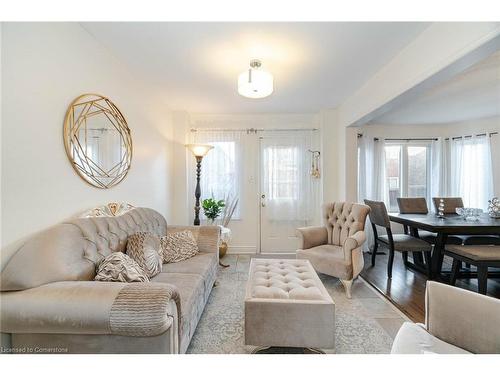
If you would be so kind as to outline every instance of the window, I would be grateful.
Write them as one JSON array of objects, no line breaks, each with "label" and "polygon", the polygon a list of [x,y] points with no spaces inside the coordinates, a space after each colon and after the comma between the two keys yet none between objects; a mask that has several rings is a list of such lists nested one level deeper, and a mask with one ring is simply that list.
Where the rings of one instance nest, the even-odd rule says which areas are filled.
[{"label": "window", "polygon": [[[201,183],[202,199],[210,198],[221,199],[225,199],[229,196],[240,196],[239,185],[238,164],[237,143],[234,141],[217,141],[215,142],[206,142],[215,147],[203,158],[202,167],[202,176]],[[239,203],[233,215],[233,219],[240,219],[240,214]],[[200,216],[204,219],[204,214]],[[203,210],[199,212],[201,215]]]},{"label": "window", "polygon": [[386,199],[386,204],[389,211],[393,212],[398,211],[397,197],[425,197],[429,203],[430,184],[429,171],[430,169],[429,144],[416,144],[412,143],[404,144],[393,143],[387,142],[385,146],[385,173],[386,179],[385,183]]}]

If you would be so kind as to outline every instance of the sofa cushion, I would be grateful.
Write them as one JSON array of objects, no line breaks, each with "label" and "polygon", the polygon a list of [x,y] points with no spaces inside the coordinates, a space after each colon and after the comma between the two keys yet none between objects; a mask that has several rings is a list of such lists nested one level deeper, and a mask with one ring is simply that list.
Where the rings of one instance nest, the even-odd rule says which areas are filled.
[{"label": "sofa cushion", "polygon": [[205,304],[204,291],[204,280],[200,275],[194,274],[176,273],[162,272],[150,280],[152,281],[162,283],[167,283],[175,286],[180,296],[181,314],[180,321],[180,337],[189,339],[192,335],[197,325],[198,319],[202,312]]},{"label": "sofa cushion", "polygon": [[213,253],[199,253],[193,257],[183,261],[175,263],[168,263],[163,265],[162,273],[178,273],[197,274],[205,278],[208,273],[211,272],[212,268],[217,267],[217,255]]},{"label": "sofa cushion", "polygon": [[149,278],[147,274],[139,265],[139,264],[127,255],[120,252],[114,252],[102,260],[97,267],[97,274],[94,280],[98,281],[121,282],[148,282]]},{"label": "sofa cushion", "polygon": [[196,255],[199,251],[196,239],[191,231],[187,230],[174,233],[170,233],[161,238],[161,244],[163,256],[163,261],[166,263],[173,263],[182,261],[190,258]]},{"label": "sofa cushion", "polygon": [[150,278],[161,272],[163,263],[161,246],[159,237],[147,232],[138,232],[128,237],[127,245],[127,255],[137,262],[139,265],[146,273]]},{"label": "sofa cushion", "polygon": [[460,348],[445,342],[433,336],[421,326],[415,323],[405,322],[401,327],[396,336],[391,350],[391,354],[425,354],[429,353],[448,354],[468,354],[470,353]]}]

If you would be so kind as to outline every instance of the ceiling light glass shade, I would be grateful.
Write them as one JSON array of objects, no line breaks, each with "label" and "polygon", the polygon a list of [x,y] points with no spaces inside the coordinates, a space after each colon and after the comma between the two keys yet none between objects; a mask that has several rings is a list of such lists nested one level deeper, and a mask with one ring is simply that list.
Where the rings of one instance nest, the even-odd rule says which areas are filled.
[{"label": "ceiling light glass shade", "polygon": [[202,144],[186,144],[185,146],[192,152],[195,157],[203,157],[214,147],[210,145]]},{"label": "ceiling light glass shade", "polygon": [[272,94],[273,90],[273,76],[268,72],[257,68],[252,67],[239,75],[238,82],[238,93],[243,96],[249,98],[263,98],[268,96]]}]

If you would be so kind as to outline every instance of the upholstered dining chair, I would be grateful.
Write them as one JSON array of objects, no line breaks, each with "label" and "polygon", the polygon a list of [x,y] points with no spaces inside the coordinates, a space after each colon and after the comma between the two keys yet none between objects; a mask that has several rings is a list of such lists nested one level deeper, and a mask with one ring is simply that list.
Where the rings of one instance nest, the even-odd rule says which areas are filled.
[{"label": "upholstered dining chair", "polygon": [[[400,213],[405,214],[428,214],[428,208],[426,199],[422,197],[417,198],[397,198],[397,201]],[[437,235],[431,232],[420,230],[413,230],[411,234],[407,226],[404,226],[404,230],[405,234],[410,234],[420,238],[432,244],[436,242]],[[459,236],[453,236],[451,235],[447,237],[447,244],[463,244],[463,238]]]},{"label": "upholstered dining chair", "polygon": [[434,197],[432,198],[435,211],[437,213],[439,207],[440,201],[442,198],[444,205],[444,214],[456,214],[456,208],[463,208],[464,206],[463,201],[461,197]]},{"label": "upholstered dining chair", "polygon": [[[388,278],[392,279],[392,271],[395,250],[402,253],[407,252],[415,253],[419,252],[424,254],[428,277],[431,277],[431,255],[432,245],[422,239],[406,234],[394,234],[392,233],[390,220],[384,202],[368,200],[364,199],[365,204],[370,207],[369,217],[371,222],[374,236],[374,247],[372,253],[372,266],[375,266],[375,260],[379,244],[389,249],[389,255],[387,269]],[[385,229],[387,235],[379,235],[376,227],[381,227]]]},{"label": "upholstered dining chair", "polygon": [[367,239],[364,231],[366,218],[370,210],[368,206],[360,204],[344,202],[336,202],[323,205],[323,226],[298,228],[297,232],[299,239],[299,248],[296,253],[296,258],[309,260],[316,271],[322,273],[339,278],[345,289],[347,298],[351,298],[351,288],[354,280],[364,268],[364,261],[362,251],[362,245]]},{"label": "upholstered dining chair", "polygon": [[[460,236],[453,236],[460,239],[460,242],[451,238],[446,242],[450,244],[455,244],[459,245],[463,243],[465,245],[500,245],[500,236],[490,235],[464,235]],[[444,203],[444,214],[456,214],[456,208],[463,208],[464,204],[461,197],[433,197],[433,201],[435,212],[438,212],[438,209],[441,198]]]}]

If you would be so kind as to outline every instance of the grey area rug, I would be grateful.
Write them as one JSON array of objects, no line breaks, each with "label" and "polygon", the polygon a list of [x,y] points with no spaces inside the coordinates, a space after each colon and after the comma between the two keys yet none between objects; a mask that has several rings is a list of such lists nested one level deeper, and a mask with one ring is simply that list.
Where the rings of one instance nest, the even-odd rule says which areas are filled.
[{"label": "grey area rug", "polygon": [[[225,257],[223,262],[231,264],[229,268],[219,268],[218,285],[212,291],[187,352],[195,354],[241,354],[250,353],[254,347],[244,345],[244,299],[250,256],[232,256]],[[389,353],[393,340],[385,330],[378,323],[371,310],[380,310],[381,305],[384,310],[394,314],[393,308],[387,301],[383,300],[361,280],[356,280],[353,286],[353,300],[346,299],[343,287],[338,279],[320,274],[320,278],[336,304],[336,328],[335,349],[325,352],[342,354]],[[402,320],[397,314],[397,319]]]}]

